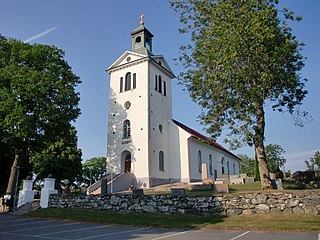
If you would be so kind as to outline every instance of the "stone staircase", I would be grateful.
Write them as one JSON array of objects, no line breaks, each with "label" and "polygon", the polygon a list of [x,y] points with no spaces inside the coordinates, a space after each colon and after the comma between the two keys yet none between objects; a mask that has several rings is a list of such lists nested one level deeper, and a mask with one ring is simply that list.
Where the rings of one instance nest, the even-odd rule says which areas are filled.
[{"label": "stone staircase", "polygon": [[40,208],[40,201],[36,200],[35,201],[28,203],[25,204],[16,209],[13,213],[14,214],[18,214],[18,215],[27,213],[33,211],[34,211]]},{"label": "stone staircase", "polygon": [[174,183],[156,186],[148,189],[144,189],[144,193],[147,194],[163,193],[168,192],[168,193],[171,192],[171,189],[183,189],[192,191],[211,190],[212,190],[212,186],[209,184],[204,184],[201,182],[185,183],[187,182],[176,182],[178,183]]},{"label": "stone staircase", "polygon": [[125,191],[128,190],[131,185],[136,185],[135,175],[129,172],[127,173],[121,172],[121,173],[110,175],[112,174],[109,174],[105,176],[87,188],[87,194],[90,195],[98,195],[102,194],[103,195],[112,193]]},{"label": "stone staircase", "polygon": [[178,183],[173,183],[169,184],[161,185],[146,189],[144,189],[144,193],[146,194],[150,194],[162,192],[170,192],[171,190],[171,188],[181,188],[188,189],[188,185],[190,184],[183,182],[176,182]]}]

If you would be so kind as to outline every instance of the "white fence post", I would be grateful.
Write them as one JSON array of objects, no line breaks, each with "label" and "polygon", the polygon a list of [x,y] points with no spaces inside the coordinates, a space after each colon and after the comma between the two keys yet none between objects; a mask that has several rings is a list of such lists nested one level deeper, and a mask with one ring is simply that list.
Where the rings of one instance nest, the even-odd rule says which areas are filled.
[{"label": "white fence post", "polygon": [[48,207],[49,199],[50,194],[57,194],[58,191],[54,189],[55,181],[55,179],[50,177],[44,179],[44,186],[41,191],[40,206],[42,208],[46,208]]},{"label": "white fence post", "polygon": [[17,206],[18,208],[23,205],[27,203],[33,202],[34,198],[34,193],[32,189],[33,180],[28,178],[25,180],[23,180],[23,189],[19,191],[18,206]]}]

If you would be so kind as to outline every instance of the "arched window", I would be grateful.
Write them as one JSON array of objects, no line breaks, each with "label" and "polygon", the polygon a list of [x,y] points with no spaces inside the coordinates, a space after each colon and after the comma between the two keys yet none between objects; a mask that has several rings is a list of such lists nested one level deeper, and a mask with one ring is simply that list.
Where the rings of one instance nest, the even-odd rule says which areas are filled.
[{"label": "arched window", "polygon": [[158,92],[161,93],[162,93],[162,78],[160,74],[158,77]]},{"label": "arched window", "polygon": [[202,163],[201,152],[199,149],[198,154],[198,170],[200,174],[202,171]]},{"label": "arched window", "polygon": [[155,75],[155,90],[158,91],[158,82],[157,75]]},{"label": "arched window", "polygon": [[136,73],[133,73],[133,84],[131,85],[133,85],[132,89],[136,89]]},{"label": "arched window", "polygon": [[160,171],[164,171],[164,155],[163,151],[160,151],[159,154],[159,169]]},{"label": "arched window", "polygon": [[138,36],[135,40],[135,49],[137,49],[141,47],[141,36]]},{"label": "arched window", "polygon": [[224,157],[222,157],[221,162],[222,174],[225,174],[224,161],[225,163]]},{"label": "arched window", "polygon": [[150,40],[147,36],[145,40],[146,44],[145,43],[146,47],[145,45],[146,49],[149,49],[147,50],[151,51],[151,47]]},{"label": "arched window", "polygon": [[131,129],[130,122],[129,120],[125,120],[123,126],[123,138],[130,138],[131,136]]},{"label": "arched window", "polygon": [[230,172],[229,161],[227,161],[227,174],[230,175]]},{"label": "arched window", "polygon": [[212,175],[213,175],[213,167],[212,156],[213,155],[209,154],[209,174]]},{"label": "arched window", "polygon": [[121,77],[120,80],[120,92],[123,92],[123,77]]},{"label": "arched window", "polygon": [[128,72],[125,77],[125,91],[131,90],[131,74],[132,73]]}]

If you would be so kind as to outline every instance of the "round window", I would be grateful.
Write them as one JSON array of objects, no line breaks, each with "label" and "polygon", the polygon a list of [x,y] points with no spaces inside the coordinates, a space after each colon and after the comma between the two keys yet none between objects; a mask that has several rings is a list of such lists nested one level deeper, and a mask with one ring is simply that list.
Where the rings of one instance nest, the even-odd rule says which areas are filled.
[{"label": "round window", "polygon": [[130,101],[126,101],[124,104],[124,107],[127,109],[129,109],[131,105],[131,102]]}]

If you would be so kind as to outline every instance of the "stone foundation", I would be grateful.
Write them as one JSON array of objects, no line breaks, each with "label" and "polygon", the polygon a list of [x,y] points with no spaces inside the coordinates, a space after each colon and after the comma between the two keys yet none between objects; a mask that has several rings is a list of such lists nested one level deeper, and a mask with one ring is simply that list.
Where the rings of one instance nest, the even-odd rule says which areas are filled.
[{"label": "stone foundation", "polygon": [[320,191],[295,191],[293,192],[268,192],[241,194],[220,194],[212,196],[200,196],[190,197],[181,195],[177,196],[169,195],[149,195],[141,196],[125,195],[99,196],[81,195],[77,196],[69,195],[50,195],[49,207],[54,208],[85,208],[98,209],[110,211],[131,212],[152,212],[178,214],[220,215],[233,215],[278,212],[295,213],[320,214]]}]

